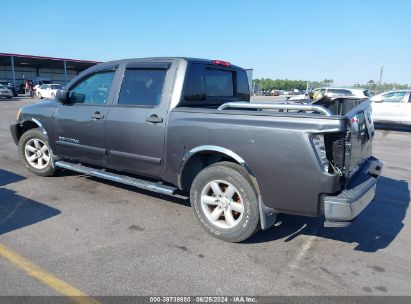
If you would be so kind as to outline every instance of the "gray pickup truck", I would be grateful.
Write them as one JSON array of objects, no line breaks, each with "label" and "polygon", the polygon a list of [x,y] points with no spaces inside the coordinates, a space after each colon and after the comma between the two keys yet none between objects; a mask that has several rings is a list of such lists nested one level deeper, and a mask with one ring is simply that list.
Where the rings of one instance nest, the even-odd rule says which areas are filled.
[{"label": "gray pickup truck", "polygon": [[251,103],[246,71],[225,61],[187,58],[147,58],[115,61],[99,64],[81,73],[62,90],[58,91],[56,99],[25,106],[18,111],[16,123],[10,129],[23,163],[30,171],[42,176],[51,176],[59,167],[164,194],[189,193],[194,213],[208,233],[225,241],[239,242],[248,238],[259,229],[266,229],[274,223],[278,212],[310,216],[325,216],[325,225],[329,227],[345,227],[374,199],[377,179],[382,169],[382,163],[372,156],[372,142],[374,131],[369,102],[352,99],[336,99],[313,105],[267,104]]}]

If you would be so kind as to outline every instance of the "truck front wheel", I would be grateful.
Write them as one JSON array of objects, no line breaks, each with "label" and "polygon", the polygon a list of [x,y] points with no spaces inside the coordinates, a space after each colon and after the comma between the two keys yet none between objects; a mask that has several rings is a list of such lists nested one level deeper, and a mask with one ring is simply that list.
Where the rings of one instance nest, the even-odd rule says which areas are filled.
[{"label": "truck front wheel", "polygon": [[31,129],[24,133],[21,137],[18,145],[20,157],[25,167],[32,172],[38,175],[43,176],[49,176],[53,175],[55,171],[55,167],[53,161],[52,151],[47,140],[46,136],[37,128]]},{"label": "truck front wheel", "polygon": [[240,165],[229,162],[220,162],[207,167],[200,172],[193,181],[190,193],[191,204],[197,217],[202,225],[209,234],[225,241],[232,242],[240,242],[252,236],[259,229],[259,217],[258,198],[247,172]]}]

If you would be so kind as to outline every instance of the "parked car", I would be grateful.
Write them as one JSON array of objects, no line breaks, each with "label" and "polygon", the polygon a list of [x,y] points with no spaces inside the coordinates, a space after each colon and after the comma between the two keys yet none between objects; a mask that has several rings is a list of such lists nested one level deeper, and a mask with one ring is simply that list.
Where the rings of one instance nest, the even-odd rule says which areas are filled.
[{"label": "parked car", "polygon": [[37,89],[41,86],[45,84],[52,84],[52,83],[51,79],[46,78],[42,77],[36,77],[29,81],[31,81],[33,85],[33,87],[34,93],[37,94]]},{"label": "parked car", "polygon": [[0,85],[0,97],[3,98],[12,98],[13,96],[13,92],[5,86],[4,85]]},{"label": "parked car", "polygon": [[411,90],[399,90],[395,91],[391,91],[382,93],[371,97],[373,114],[373,118],[376,123],[387,124],[411,125]]},{"label": "parked car", "polygon": [[337,108],[317,105],[257,104],[251,103],[246,71],[225,61],[169,57],[165,58],[131,59],[98,64],[77,75],[63,90],[59,90],[55,99],[24,106],[17,113],[17,121],[10,129],[24,166],[37,175],[52,176],[58,167],[168,195],[189,193],[191,204],[198,221],[208,233],[225,241],[238,242],[247,239],[258,230],[270,228],[279,212],[311,216],[325,216],[327,227],[346,227],[373,199],[382,164],[372,156],[372,143],[374,132],[369,101]]},{"label": "parked car", "polygon": [[311,99],[318,99],[324,96],[333,97],[351,97],[364,98],[368,98],[371,96],[368,90],[366,89],[362,89],[342,88],[316,88],[311,91],[310,96]]},{"label": "parked car", "polygon": [[37,97],[41,99],[44,98],[55,98],[57,91],[63,88],[60,84],[44,84],[37,88],[36,93]]},{"label": "parked car", "polygon": [[0,83],[0,85],[2,85],[6,87],[10,90],[12,91],[14,97],[17,97],[18,95],[18,93],[14,84],[10,82],[5,80],[1,80]]}]

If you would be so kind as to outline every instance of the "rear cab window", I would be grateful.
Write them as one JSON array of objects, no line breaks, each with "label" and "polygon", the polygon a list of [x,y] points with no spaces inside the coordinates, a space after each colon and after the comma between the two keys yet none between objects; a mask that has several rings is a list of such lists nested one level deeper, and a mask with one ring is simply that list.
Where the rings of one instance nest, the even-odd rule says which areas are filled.
[{"label": "rear cab window", "polygon": [[215,108],[226,102],[235,101],[250,101],[250,94],[248,78],[245,70],[232,66],[226,66],[192,62],[189,66],[187,73],[180,106],[199,107],[208,107]]}]

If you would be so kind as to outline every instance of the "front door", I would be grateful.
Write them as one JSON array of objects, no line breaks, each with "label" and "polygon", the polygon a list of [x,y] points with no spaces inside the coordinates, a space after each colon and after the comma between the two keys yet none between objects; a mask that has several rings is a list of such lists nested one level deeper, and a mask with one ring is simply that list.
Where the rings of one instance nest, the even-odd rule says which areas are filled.
[{"label": "front door", "polygon": [[112,82],[115,71],[111,70],[109,71],[102,71],[86,76],[69,89],[67,97],[67,103],[59,105],[55,113],[55,125],[53,135],[55,142],[55,154],[62,157],[71,159],[86,163],[97,165],[105,165],[107,159],[105,141],[105,128],[107,115],[108,111],[109,95]]},{"label": "front door", "polygon": [[166,116],[168,109],[168,93],[172,89],[164,87],[166,78],[169,68],[169,64],[154,63],[141,65],[128,65],[124,72],[123,82],[117,99],[109,110],[107,121],[107,145],[110,167],[115,169],[152,177],[158,177],[162,166],[164,149]]}]

